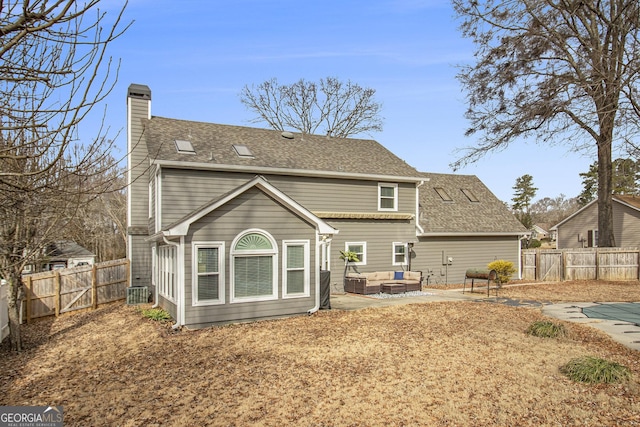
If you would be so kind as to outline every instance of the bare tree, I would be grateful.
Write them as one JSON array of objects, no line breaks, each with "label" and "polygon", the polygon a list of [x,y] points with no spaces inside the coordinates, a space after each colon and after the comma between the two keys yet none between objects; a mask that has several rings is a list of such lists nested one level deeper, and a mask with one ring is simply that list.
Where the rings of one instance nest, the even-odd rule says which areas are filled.
[{"label": "bare tree", "polygon": [[82,143],[78,140],[77,127],[90,111],[103,100],[112,89],[117,76],[117,66],[106,55],[107,46],[127,29],[120,23],[125,6],[112,18],[98,8],[99,0],[92,0],[82,3],[71,0],[14,0],[0,2],[0,219],[0,276],[9,283],[8,300],[12,347],[20,352],[22,345],[19,323],[20,297],[22,292],[21,273],[25,266],[36,262],[46,244],[60,235],[76,214],[87,194],[99,194],[109,189],[111,184],[92,179],[97,170],[110,166],[105,161],[112,145],[104,138],[105,129],[96,129],[91,142]]},{"label": "bare tree", "polygon": [[82,200],[77,206],[75,211],[70,220],[70,226],[59,234],[59,239],[66,239],[74,241],[94,253],[98,262],[122,258],[126,256],[126,194],[125,190],[126,184],[123,170],[113,167],[118,161],[108,155],[96,168],[90,179],[94,185],[105,189],[99,193],[85,193],[80,195]]},{"label": "bare tree", "polygon": [[345,83],[333,77],[327,77],[318,83],[301,80],[290,85],[280,85],[275,77],[257,86],[245,86],[240,93],[240,101],[257,116],[252,121],[256,123],[265,122],[272,128],[278,130],[296,130],[304,134],[312,134],[321,133],[331,137],[347,137],[363,133],[378,132],[382,130],[382,119],[380,115],[382,105],[374,100],[375,90],[370,88],[364,88],[350,81]]},{"label": "bare tree", "polygon": [[519,137],[533,137],[542,142],[564,143],[574,150],[596,149],[598,165],[598,245],[602,247],[615,246],[612,218],[612,150],[615,144],[632,140],[639,130],[640,106],[638,97],[640,64],[640,42],[639,38],[640,6],[637,0],[582,1],[570,0],[477,1],[473,0],[452,0],[457,13],[462,19],[462,35],[472,38],[476,46],[476,63],[462,68],[458,77],[467,91],[469,107],[467,115],[471,123],[467,135],[481,134],[480,142],[467,150],[463,157],[451,165],[455,168],[477,160],[488,152],[503,149]]}]

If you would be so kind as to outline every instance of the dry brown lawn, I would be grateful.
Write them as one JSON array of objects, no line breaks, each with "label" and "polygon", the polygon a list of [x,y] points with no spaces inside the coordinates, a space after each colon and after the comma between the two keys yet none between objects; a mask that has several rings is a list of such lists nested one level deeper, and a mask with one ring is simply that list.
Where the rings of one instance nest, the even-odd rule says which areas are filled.
[{"label": "dry brown lawn", "polygon": [[[607,335],[588,326],[566,323],[570,335],[561,339],[541,339],[523,333],[532,322],[543,318],[539,310],[484,303],[421,303],[417,304],[348,312],[332,310],[309,316],[172,333],[168,327],[142,317],[136,308],[117,303],[94,311],[36,322],[24,328],[28,349],[20,354],[11,353],[5,343],[0,351],[0,405],[64,405],[66,426],[140,425],[301,426],[494,426],[586,426],[640,425],[640,353],[613,342]],[[554,294],[568,300],[608,300],[638,300],[639,282],[621,284],[589,283],[528,286],[508,289],[514,298],[552,300]],[[588,385],[571,382],[560,374],[557,368],[576,356],[594,355],[621,363],[633,370],[633,380],[622,385]]]}]

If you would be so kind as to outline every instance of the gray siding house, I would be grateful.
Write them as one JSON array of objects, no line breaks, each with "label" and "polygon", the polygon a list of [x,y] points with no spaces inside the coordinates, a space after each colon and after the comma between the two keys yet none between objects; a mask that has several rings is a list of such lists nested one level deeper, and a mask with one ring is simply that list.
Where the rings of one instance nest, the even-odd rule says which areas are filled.
[{"label": "gray siding house", "polygon": [[[550,229],[557,233],[556,245],[558,249],[597,247],[598,219],[597,200],[594,200]],[[614,238],[617,247],[640,247],[640,197],[629,195],[612,195]]]},{"label": "gray siding house", "polygon": [[[129,202],[128,228],[132,286],[147,286],[154,289],[158,303],[172,314],[178,326],[200,327],[211,324],[269,318],[314,312],[319,306],[320,270],[330,271],[333,290],[342,290],[343,261],[339,258],[341,249],[358,252],[360,261],[352,267],[361,272],[415,270],[431,273],[439,282],[463,282],[465,268],[481,266],[496,258],[519,260],[519,238],[527,232],[476,177],[420,173],[374,140],[344,139],[150,116],[151,91],[144,85],[130,85],[128,94]],[[434,200],[441,186],[454,195],[453,200]],[[474,203],[468,199],[470,193],[479,198]]]},{"label": "gray siding house", "polygon": [[500,259],[512,261],[520,272],[521,239],[529,233],[502,202],[474,175],[463,175],[427,173],[429,180],[419,187],[419,220],[417,226],[417,242],[412,246],[415,258],[411,268],[421,270],[425,279],[435,283],[462,283],[468,268],[485,267],[489,262]]}]

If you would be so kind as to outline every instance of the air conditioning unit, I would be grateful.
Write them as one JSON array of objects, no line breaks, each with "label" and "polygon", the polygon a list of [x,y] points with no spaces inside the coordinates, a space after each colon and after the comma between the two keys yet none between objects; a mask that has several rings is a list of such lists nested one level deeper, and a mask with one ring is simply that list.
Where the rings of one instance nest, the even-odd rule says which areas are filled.
[{"label": "air conditioning unit", "polygon": [[149,292],[148,288],[143,286],[136,287],[127,287],[127,304],[130,305],[143,304],[148,302]]}]

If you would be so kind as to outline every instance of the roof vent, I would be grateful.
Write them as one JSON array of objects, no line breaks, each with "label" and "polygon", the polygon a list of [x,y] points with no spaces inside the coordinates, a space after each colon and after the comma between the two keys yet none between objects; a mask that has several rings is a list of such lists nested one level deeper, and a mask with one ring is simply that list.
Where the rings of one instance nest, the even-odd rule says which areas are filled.
[{"label": "roof vent", "polygon": [[294,134],[291,132],[287,131],[283,131],[281,134],[282,137],[288,139],[294,139]]}]

